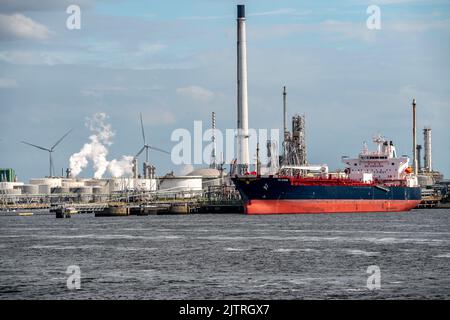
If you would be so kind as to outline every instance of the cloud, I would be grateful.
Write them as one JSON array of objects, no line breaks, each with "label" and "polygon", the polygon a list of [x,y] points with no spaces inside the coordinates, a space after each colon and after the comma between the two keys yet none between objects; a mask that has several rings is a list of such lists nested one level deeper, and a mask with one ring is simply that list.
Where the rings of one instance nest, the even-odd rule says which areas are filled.
[{"label": "cloud", "polygon": [[154,43],[156,44],[144,44],[140,45],[138,53],[141,54],[146,54],[144,55],[153,54],[159,52],[166,48],[166,46],[162,44],[158,43]]},{"label": "cloud", "polygon": [[91,96],[98,97],[104,95],[102,94],[121,93],[128,91],[128,88],[121,86],[97,85],[99,86],[96,86],[91,88],[83,89],[79,92],[84,96]]},{"label": "cloud", "polygon": [[17,81],[15,79],[5,78],[0,78],[0,88],[13,88],[17,87]]},{"label": "cloud", "polygon": [[434,30],[438,30],[446,31],[450,30],[450,19],[442,19],[444,20],[422,21],[415,21],[401,22],[391,23],[386,24],[386,28],[394,31],[399,32],[416,33],[429,31]]},{"label": "cloud", "polygon": [[380,31],[369,30],[366,25],[365,21],[359,22],[352,22],[328,19],[317,23],[306,23],[278,24],[267,26],[257,26],[249,30],[249,36],[256,40],[265,40],[269,38],[278,38],[310,34],[314,33],[327,37],[332,40],[342,41],[343,40],[355,40],[367,43],[374,41],[377,37],[377,35],[389,32],[389,35],[398,36],[401,34],[411,34],[422,33],[432,31],[448,32],[450,29],[450,19],[430,20],[418,20],[403,22],[382,22]]},{"label": "cloud", "polygon": [[[249,17],[254,16],[270,16],[289,15],[293,15],[297,16],[306,14],[311,12],[312,11],[299,12],[298,10],[291,8],[281,8],[273,10],[261,12],[249,13],[245,14]],[[181,20],[214,20],[229,19],[233,19],[236,17],[233,15],[220,15],[216,16],[191,16],[178,18]]]},{"label": "cloud", "polygon": [[147,125],[146,124],[155,126],[158,125],[169,125],[175,123],[176,121],[175,114],[168,110],[159,109],[155,109],[150,112],[144,112],[143,117],[144,121],[144,125]]},{"label": "cloud", "polygon": [[155,91],[159,91],[164,89],[164,87],[160,85],[138,86],[109,85],[96,85],[85,88],[82,88],[80,91],[81,95],[88,97],[101,97],[105,95],[118,94],[128,95],[131,94],[141,94],[142,92]]},{"label": "cloud", "polygon": [[68,6],[72,4],[76,4],[85,9],[91,8],[94,4],[96,0],[77,0],[76,2],[72,0],[41,0],[37,1],[23,0],[0,0],[0,11],[3,12],[13,13],[27,11],[64,11]]},{"label": "cloud", "polygon": [[[378,5],[392,5],[408,3],[421,2],[425,2],[422,0],[379,0],[375,3]],[[373,3],[373,1],[369,1],[366,3],[371,4]]]},{"label": "cloud", "polygon": [[363,41],[368,42],[374,39],[376,32],[368,29],[365,23],[359,23],[346,22],[334,20],[326,20],[319,25],[319,30],[327,34],[334,34],[345,39],[354,39]]},{"label": "cloud", "polygon": [[202,103],[207,103],[211,101],[214,97],[215,96],[213,92],[207,89],[200,86],[191,85],[186,87],[178,88],[176,91],[177,94],[183,97],[187,97]]},{"label": "cloud", "polygon": [[221,16],[194,16],[182,17],[178,19],[181,20],[216,20],[227,19],[231,19],[235,17],[232,15],[223,15]]},{"label": "cloud", "polygon": [[64,53],[58,52],[34,51],[10,50],[12,51],[0,51],[0,61],[6,62],[11,64],[20,65],[45,65],[50,66],[58,64],[65,64],[70,63],[70,59]]},{"label": "cloud", "polygon": [[10,15],[0,14],[0,40],[30,39],[37,40],[41,40],[46,39],[52,34],[44,25],[40,24],[25,16],[21,14],[16,14]]},{"label": "cloud", "polygon": [[250,13],[246,15],[251,16],[267,16],[286,15],[294,15],[298,14],[298,11],[296,9],[290,8],[282,8],[274,10],[262,12]]}]

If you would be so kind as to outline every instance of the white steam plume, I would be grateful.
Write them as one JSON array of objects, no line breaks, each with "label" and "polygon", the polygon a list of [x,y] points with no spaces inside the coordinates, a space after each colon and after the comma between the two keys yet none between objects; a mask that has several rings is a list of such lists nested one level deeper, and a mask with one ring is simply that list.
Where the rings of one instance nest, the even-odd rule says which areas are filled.
[{"label": "white steam plume", "polygon": [[121,160],[115,160],[117,159],[112,160],[109,164],[109,170],[110,172],[112,177],[120,177],[127,174],[132,174],[133,163],[132,165],[133,157],[131,156],[123,156]]},{"label": "white steam plume", "polygon": [[70,158],[70,163],[71,175],[74,177],[78,176],[84,168],[86,168],[90,160],[92,161],[94,170],[94,178],[98,179],[102,178],[105,173],[108,169],[113,177],[118,177],[132,172],[132,161],[133,157],[129,156],[125,156],[120,160],[113,160],[110,162],[107,160],[108,148],[106,148],[112,144],[112,139],[115,133],[111,130],[111,125],[106,122],[108,116],[104,113],[96,113],[90,118],[86,119],[85,125],[91,130],[92,134],[89,138],[90,142],[83,145],[83,146],[79,152],[74,154]]}]

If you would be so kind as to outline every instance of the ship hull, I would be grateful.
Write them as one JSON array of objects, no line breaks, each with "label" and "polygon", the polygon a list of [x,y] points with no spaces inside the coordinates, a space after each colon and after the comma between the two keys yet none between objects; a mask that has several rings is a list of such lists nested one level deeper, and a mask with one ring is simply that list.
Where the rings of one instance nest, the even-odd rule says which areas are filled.
[{"label": "ship hull", "polygon": [[259,214],[300,214],[323,213],[347,213],[370,212],[395,212],[408,211],[416,207],[420,202],[420,200],[248,200],[245,205],[245,212],[250,215]]},{"label": "ship hull", "polygon": [[393,212],[408,211],[417,206],[421,200],[420,187],[369,185],[330,180],[319,183],[312,181],[293,180],[288,178],[262,177],[246,177],[242,178],[234,177],[233,181],[245,202],[245,213],[250,214],[293,214],[326,213],[373,212]]}]

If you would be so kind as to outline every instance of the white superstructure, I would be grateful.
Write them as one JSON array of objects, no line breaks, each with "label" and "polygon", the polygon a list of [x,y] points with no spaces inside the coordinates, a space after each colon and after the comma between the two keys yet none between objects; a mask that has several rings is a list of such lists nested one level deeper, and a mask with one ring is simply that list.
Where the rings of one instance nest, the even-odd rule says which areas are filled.
[{"label": "white superstructure", "polygon": [[405,156],[397,157],[395,146],[394,146],[392,141],[386,141],[381,135],[373,138],[373,142],[377,145],[377,151],[369,151],[365,142],[362,151],[357,158],[353,158],[343,157],[342,160],[347,166],[346,171],[349,179],[366,182],[379,181],[387,182],[391,181],[394,182],[405,181],[408,186],[417,186],[417,180],[416,176],[412,174],[412,170],[409,166],[409,158]]}]

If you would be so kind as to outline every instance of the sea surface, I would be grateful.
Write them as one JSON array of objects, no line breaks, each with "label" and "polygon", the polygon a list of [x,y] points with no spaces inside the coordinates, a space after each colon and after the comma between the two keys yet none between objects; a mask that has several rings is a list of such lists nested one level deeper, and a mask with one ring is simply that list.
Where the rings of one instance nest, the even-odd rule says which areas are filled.
[{"label": "sea surface", "polygon": [[[36,214],[30,217],[0,216],[0,299],[417,299],[450,299],[450,209],[435,210],[426,209],[403,213],[379,213],[249,216],[233,214],[213,215],[137,216],[96,218],[92,215],[78,215],[68,219],[57,219],[52,215]],[[80,271],[80,289],[68,289],[68,266],[78,266]],[[379,287],[373,277],[369,279],[368,268],[373,271],[379,269]]]}]

